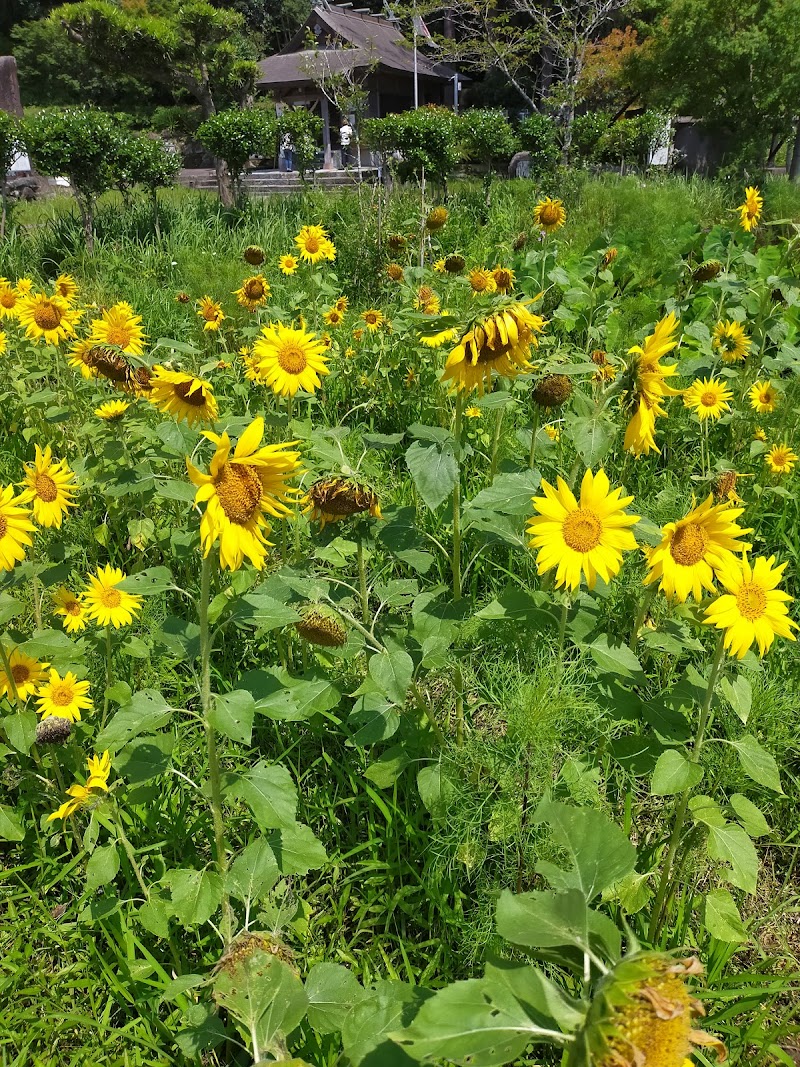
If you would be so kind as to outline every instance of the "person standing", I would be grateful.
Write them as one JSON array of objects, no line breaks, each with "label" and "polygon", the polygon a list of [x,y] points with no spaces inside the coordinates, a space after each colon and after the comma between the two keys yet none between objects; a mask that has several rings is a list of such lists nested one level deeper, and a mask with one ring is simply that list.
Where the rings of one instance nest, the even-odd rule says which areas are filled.
[{"label": "person standing", "polygon": [[294,147],[290,133],[286,132],[283,136],[281,142],[281,149],[283,157],[285,172],[293,172],[293,157]]},{"label": "person standing", "polygon": [[350,159],[350,146],[353,134],[353,130],[348,120],[344,119],[339,131],[340,138],[341,158],[342,167],[345,168],[349,165]]}]

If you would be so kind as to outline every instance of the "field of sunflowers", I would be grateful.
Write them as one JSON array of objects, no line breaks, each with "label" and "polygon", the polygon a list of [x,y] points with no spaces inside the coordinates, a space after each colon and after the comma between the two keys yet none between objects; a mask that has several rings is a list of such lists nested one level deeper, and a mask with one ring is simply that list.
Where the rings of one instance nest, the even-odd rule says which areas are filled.
[{"label": "field of sunflowers", "polygon": [[109,201],[98,214],[95,250],[89,255],[67,200],[21,211],[0,255],[0,1052],[7,1067],[272,1064],[320,1067],[410,1067],[415,1064],[677,1067],[800,1063],[798,572],[800,196],[783,181],[737,188],[705,182],[568,177],[546,197],[529,182],[454,185],[446,196],[415,188],[307,194],[224,210],[203,194],[180,194],[160,204]]}]

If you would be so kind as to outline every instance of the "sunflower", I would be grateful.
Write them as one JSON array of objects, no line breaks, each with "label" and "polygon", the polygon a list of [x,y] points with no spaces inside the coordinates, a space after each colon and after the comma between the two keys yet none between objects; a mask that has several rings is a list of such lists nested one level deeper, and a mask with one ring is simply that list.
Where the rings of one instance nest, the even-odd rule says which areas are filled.
[{"label": "sunflower", "polygon": [[19,303],[21,296],[18,290],[14,288],[8,280],[4,278],[0,280],[0,320],[8,318],[8,319],[17,318],[19,313]]},{"label": "sunflower", "polygon": [[143,342],[145,337],[141,324],[141,316],[136,315],[130,304],[124,301],[120,301],[109,309],[102,311],[101,318],[92,321],[91,339],[95,344],[115,346],[128,355],[141,356],[143,352]]},{"label": "sunflower", "polygon": [[332,261],[335,257],[336,253],[334,245],[330,240],[327,231],[319,226],[318,225],[303,226],[294,240],[303,261],[315,264],[323,260]]},{"label": "sunflower", "polygon": [[471,288],[474,294],[492,293],[497,291],[497,285],[492,272],[485,268],[473,268],[468,275],[468,279]]},{"label": "sunflower", "polygon": [[730,402],[733,398],[733,392],[719,379],[697,379],[684,391],[684,405],[694,411],[701,423],[707,419],[717,420],[726,412],[730,410]]},{"label": "sunflower", "polygon": [[674,335],[679,323],[674,314],[670,313],[657,323],[652,334],[646,337],[643,346],[633,346],[627,353],[633,357],[628,368],[628,373],[632,380],[628,402],[634,413],[626,429],[624,449],[638,456],[653,451],[660,452],[655,440],[656,418],[667,416],[662,402],[667,396],[679,396],[682,392],[668,385],[666,379],[678,373],[676,365],[661,366],[660,360],[677,346],[678,342]]},{"label": "sunflower", "polygon": [[58,276],[53,284],[53,289],[55,294],[68,302],[74,302],[79,292],[79,288],[73,276],[63,273]]},{"label": "sunflower", "polygon": [[751,408],[758,413],[771,413],[775,411],[778,401],[778,393],[769,381],[764,382],[758,381],[751,386],[748,394]]},{"label": "sunflower", "polygon": [[344,314],[337,307],[332,307],[323,312],[323,321],[328,325],[335,328],[341,324],[344,318]]},{"label": "sunflower", "polygon": [[0,355],[4,354],[7,349],[7,337],[6,333],[2,330],[0,330]]},{"label": "sunflower", "polygon": [[62,585],[53,595],[54,609],[55,614],[63,618],[63,628],[70,634],[84,630],[86,626],[86,619],[83,605],[79,597],[72,593]]},{"label": "sunflower", "polygon": [[259,266],[263,264],[266,258],[265,253],[262,247],[258,245],[249,245],[244,249],[243,258],[245,262],[252,266]]},{"label": "sunflower", "polygon": [[773,445],[765,457],[765,461],[771,473],[776,474],[790,474],[799,457],[786,443],[778,445]]},{"label": "sunflower", "polygon": [[466,263],[464,257],[458,253],[447,256],[444,262],[445,271],[449,274],[455,275],[460,273],[465,269]]},{"label": "sunflower", "polygon": [[546,323],[540,316],[532,314],[526,307],[526,303],[513,303],[478,323],[464,335],[448,357],[441,381],[451,381],[451,388],[466,392],[477,389],[480,396],[491,387],[493,373],[512,378],[532,368],[529,359],[532,346],[538,346],[536,334],[542,332]]},{"label": "sunflower", "polygon": [[321,384],[320,376],[329,374],[324,341],[302,328],[286,327],[279,323],[272,323],[262,329],[261,336],[254,342],[252,357],[259,380],[270,386],[277,395],[294,397],[299,388],[313,394]]},{"label": "sunflower", "polygon": [[33,288],[33,282],[31,278],[24,277],[17,280],[16,291],[21,298],[29,294]]},{"label": "sunflower", "polygon": [[549,374],[542,378],[536,385],[531,394],[531,398],[535,404],[547,410],[560,408],[569,400],[573,393],[573,382],[569,376],[558,374]]},{"label": "sunflower", "polygon": [[414,300],[414,305],[415,309],[420,311],[424,314],[434,316],[439,314],[441,309],[440,301],[437,295],[429,286],[423,285],[419,289]]},{"label": "sunflower", "polygon": [[737,208],[740,214],[740,223],[742,227],[746,232],[750,232],[757,226],[761,216],[763,207],[763,198],[756,187],[747,187],[745,191],[745,202]]},{"label": "sunflower", "polygon": [[340,616],[333,610],[324,605],[316,604],[310,604],[300,610],[301,619],[295,623],[295,630],[304,640],[321,647],[340,647],[345,644],[347,637],[347,630]]},{"label": "sunflower", "polygon": [[69,351],[68,360],[69,365],[74,368],[79,370],[83,378],[88,379],[99,376],[97,370],[87,360],[87,355],[92,352],[97,345],[89,338],[75,341]]},{"label": "sunflower", "polygon": [[464,412],[464,416],[471,419],[481,418],[482,414],[481,409],[474,405],[466,408]]},{"label": "sunflower", "polygon": [[372,332],[376,332],[386,321],[381,311],[374,309],[369,309],[361,313],[361,319],[365,322],[366,328]]},{"label": "sunflower", "polygon": [[73,308],[66,300],[57,296],[49,296],[43,293],[37,293],[20,298],[18,315],[20,323],[25,329],[27,337],[38,342],[42,338],[47,344],[57,345],[66,338],[74,336],[75,332],[74,326],[82,314],[81,310]]},{"label": "sunflower", "polygon": [[0,570],[11,571],[17,563],[24,559],[26,547],[32,545],[31,533],[35,528],[30,520],[31,510],[21,505],[28,503],[24,494],[15,497],[13,485],[0,487]]},{"label": "sunflower", "polygon": [[[459,340],[459,332],[457,328],[451,327],[436,332],[432,334],[420,333],[419,338],[420,342],[427,347],[432,348],[438,348],[449,342]],[[450,313],[445,310],[442,314],[447,315]]]},{"label": "sunflower", "polygon": [[77,489],[75,475],[64,460],[54,461],[52,457],[52,451],[49,445],[43,450],[36,444],[34,465],[25,467],[25,478],[21,498],[27,503],[32,501],[34,519],[40,526],[60,528],[69,508],[77,506],[72,498]]},{"label": "sunflower", "polygon": [[561,432],[559,426],[552,424],[550,424],[543,427],[545,433],[550,440],[555,443],[559,442],[561,438]]},{"label": "sunflower", "polygon": [[85,785],[77,783],[69,787],[66,792],[70,799],[64,802],[55,812],[48,816],[48,822],[57,819],[65,819],[76,811],[85,806],[100,793],[108,792],[108,780],[111,764],[109,752],[105,751],[100,757],[89,757],[87,761],[89,776]]},{"label": "sunflower", "polygon": [[199,421],[213,423],[218,418],[218,406],[212,387],[209,383],[190,374],[168,370],[162,366],[157,365],[153,370],[151,378],[151,391],[148,398],[162,413],[173,415],[178,422],[185,420],[190,427]]},{"label": "sunflower", "polygon": [[761,657],[768,651],[776,635],[795,640],[791,630],[799,627],[788,615],[788,604],[792,602],[792,596],[776,588],[782,578],[786,563],[775,566],[775,557],[759,557],[751,564],[745,557],[732,559],[721,568],[718,575],[721,584],[727,591],[705,609],[706,623],[725,631],[724,644],[731,654],[741,659],[756,641]]},{"label": "sunflower", "polygon": [[204,331],[215,331],[219,330],[221,322],[224,320],[225,316],[220,303],[216,302],[209,296],[203,296],[197,303],[197,313],[204,321]]},{"label": "sunflower", "polygon": [[639,522],[639,516],[629,514],[623,509],[634,500],[632,496],[623,497],[621,487],[611,491],[608,478],[602,468],[594,475],[588,468],[581,483],[580,502],[576,499],[566,482],[559,475],[557,490],[544,479],[541,484],[546,496],[532,499],[537,514],[531,519],[526,531],[531,535],[530,548],[538,550],[537,565],[539,575],[556,567],[556,585],[576,590],[584,573],[590,590],[595,587],[598,574],[607,583],[618,573],[622,563],[622,552],[637,548],[635,538],[628,528]]},{"label": "sunflower", "polygon": [[37,694],[38,711],[44,720],[50,716],[67,718],[74,722],[81,720],[81,711],[91,710],[94,704],[88,695],[90,685],[89,681],[78,681],[76,676],[70,671],[62,678],[56,670],[51,668],[47,682],[39,686]]},{"label": "sunflower", "polygon": [[263,274],[256,274],[244,280],[240,289],[234,291],[238,304],[252,312],[257,308],[264,305],[271,294],[270,286]]},{"label": "sunflower", "polygon": [[740,475],[734,470],[729,469],[723,471],[720,475],[714,487],[714,497],[717,502],[727,500],[734,504],[744,503],[737,491],[737,483],[740,477],[748,477],[750,476]]},{"label": "sunflower", "polygon": [[740,539],[752,531],[740,527],[736,522],[744,509],[732,507],[727,500],[715,505],[711,493],[706,500],[677,522],[666,524],[662,529],[662,541],[649,554],[649,572],[644,580],[647,585],[659,580],[659,589],[669,597],[685,602],[691,593],[698,602],[702,597],[703,589],[714,593],[714,578],[720,568],[736,558],[736,554],[749,550],[751,546]]},{"label": "sunflower", "polygon": [[704,283],[715,279],[724,270],[723,265],[719,260],[711,259],[703,262],[692,271],[692,281],[698,283]]},{"label": "sunflower", "polygon": [[765,443],[767,440],[767,435],[765,430],[761,427],[756,427],[753,434],[753,441],[759,441]]},{"label": "sunflower", "polygon": [[352,515],[368,512],[373,518],[382,518],[378,497],[374,491],[352,479],[341,477],[334,477],[319,480],[312,485],[307,494],[307,505],[304,511],[311,513],[312,520],[320,521],[320,530],[328,523],[336,523]]},{"label": "sunflower", "polygon": [[286,276],[290,276],[295,274],[299,266],[299,261],[294,255],[287,253],[279,257],[278,265],[281,272]]},{"label": "sunflower", "polygon": [[117,588],[126,577],[121,569],[108,565],[103,568],[99,568],[96,575],[89,575],[89,589],[83,593],[82,598],[87,617],[101,626],[113,626],[115,629],[130,624],[141,611],[142,597]]},{"label": "sunflower", "polygon": [[190,479],[198,488],[195,498],[195,504],[206,503],[200,527],[203,552],[207,557],[216,539],[220,541],[220,562],[223,568],[238,570],[246,556],[258,570],[262,569],[266,558],[264,530],[269,534],[269,527],[264,517],[265,512],[279,519],[292,513],[284,502],[299,494],[299,490],[286,485],[287,480],[301,473],[298,452],[286,450],[292,448],[293,442],[259,447],[264,431],[264,420],[259,417],[254,420],[241,436],[231,456],[231,441],[226,431],[220,436],[205,430],[204,435],[217,446],[209,467],[210,474],[201,473],[187,458],[187,468]]},{"label": "sunflower", "polygon": [[506,293],[513,288],[515,283],[515,272],[511,269],[498,265],[491,271],[497,292]]},{"label": "sunflower", "polygon": [[436,206],[428,214],[425,221],[425,228],[430,232],[435,232],[441,229],[446,224],[448,217],[448,210],[442,206]]},{"label": "sunflower", "polygon": [[98,417],[107,422],[111,422],[119,420],[126,413],[130,406],[128,402],[120,400],[113,400],[104,403],[94,410],[94,414]]},{"label": "sunflower", "polygon": [[615,380],[617,376],[617,368],[608,360],[607,353],[599,349],[595,349],[591,354],[591,360],[598,368],[593,377],[593,381],[599,384]]},{"label": "sunflower", "polygon": [[618,249],[615,247],[609,247],[603,255],[601,262],[601,267],[605,269],[612,265],[616,260],[618,256]]},{"label": "sunflower", "polygon": [[445,258],[438,258],[433,264],[432,268],[435,273],[442,274],[446,273]]},{"label": "sunflower", "polygon": [[730,320],[719,321],[713,332],[713,339],[712,344],[714,348],[719,349],[723,362],[732,363],[743,361],[747,356],[752,343],[751,339],[747,337],[742,327],[738,322]]},{"label": "sunflower", "polygon": [[386,268],[386,274],[390,281],[397,283],[402,282],[404,278],[404,271],[402,266],[395,262],[391,262]]},{"label": "sunflower", "polygon": [[4,695],[11,700],[17,699],[21,701],[25,701],[34,694],[37,687],[47,676],[47,669],[50,663],[40,662],[24,653],[18,648],[14,648],[8,655],[10,671],[10,679],[4,668],[0,667],[0,697]]},{"label": "sunflower", "polygon": [[554,232],[565,224],[567,216],[561,200],[546,198],[537,204],[533,213],[534,224],[541,230],[549,234]]}]

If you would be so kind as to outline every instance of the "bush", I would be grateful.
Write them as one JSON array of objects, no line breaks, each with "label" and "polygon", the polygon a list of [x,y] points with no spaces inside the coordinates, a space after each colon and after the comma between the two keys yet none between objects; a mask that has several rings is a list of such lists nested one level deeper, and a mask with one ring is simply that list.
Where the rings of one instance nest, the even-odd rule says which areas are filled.
[{"label": "bush", "polygon": [[477,109],[469,109],[460,116],[458,126],[461,148],[464,157],[471,160],[488,163],[490,169],[500,169],[506,167],[519,146],[517,138],[504,112],[498,109]]},{"label": "bush", "polygon": [[585,165],[595,164],[601,162],[601,143],[611,127],[611,116],[603,111],[592,111],[575,117],[572,127],[572,135],[571,156],[573,163],[581,163]]},{"label": "bush", "polygon": [[197,130],[197,137],[201,144],[214,155],[225,162],[237,197],[240,192],[240,180],[246,165],[251,156],[271,153],[275,142],[276,122],[274,115],[263,109],[231,109],[216,114],[202,123]]},{"label": "bush", "polygon": [[364,141],[391,165],[394,152],[401,157],[396,166],[401,179],[421,179],[423,172],[429,180],[445,184],[458,161],[459,118],[447,108],[428,106],[417,110],[364,121]]},{"label": "bush", "polygon": [[598,145],[598,151],[602,162],[619,166],[625,163],[646,167],[650,160],[652,154],[662,140],[665,128],[665,116],[659,112],[648,111],[632,118],[619,120],[608,128],[602,136]]},{"label": "bush", "polygon": [[557,167],[560,159],[560,147],[557,128],[552,118],[540,113],[534,113],[520,123],[518,131],[518,139],[522,149],[529,153],[531,176],[537,180],[552,174]]}]

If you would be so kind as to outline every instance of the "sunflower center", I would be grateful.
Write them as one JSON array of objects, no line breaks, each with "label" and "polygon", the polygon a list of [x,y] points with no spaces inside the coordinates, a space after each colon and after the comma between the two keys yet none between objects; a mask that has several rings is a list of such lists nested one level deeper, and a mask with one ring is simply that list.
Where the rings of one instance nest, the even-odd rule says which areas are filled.
[{"label": "sunflower center", "polygon": [[120,606],[122,598],[119,590],[113,587],[102,590],[104,591],[100,595],[100,599],[104,607],[111,609],[114,609]]},{"label": "sunflower center", "polygon": [[367,312],[364,317],[365,321],[368,325],[373,325],[377,324],[378,320],[378,315],[374,312]]},{"label": "sunflower center", "polygon": [[260,281],[251,281],[245,284],[245,294],[252,300],[261,299],[264,295],[264,284]]},{"label": "sunflower center", "polygon": [[670,553],[677,564],[684,566],[693,566],[704,558],[706,548],[708,541],[708,536],[703,526],[697,523],[691,522],[677,528],[674,533],[670,545]]},{"label": "sunflower center", "polygon": [[12,665],[11,672],[14,681],[17,686],[26,682],[30,679],[31,675],[29,667],[26,664],[20,663]]},{"label": "sunflower center", "polygon": [[53,704],[58,707],[65,707],[72,703],[74,696],[72,688],[65,684],[57,684],[50,689],[50,699]]},{"label": "sunflower center", "polygon": [[45,502],[52,502],[57,498],[58,490],[55,482],[48,474],[41,472],[35,476],[35,487],[36,493],[39,499]]},{"label": "sunflower center", "polygon": [[717,397],[715,393],[711,391],[706,391],[701,396],[700,401],[703,407],[714,407],[717,402]]},{"label": "sunflower center", "polygon": [[131,330],[121,325],[110,326],[108,330],[106,339],[108,344],[114,345],[124,349],[130,344],[132,337]]},{"label": "sunflower center", "polygon": [[215,321],[217,318],[217,312],[216,308],[212,305],[207,305],[202,310],[202,314],[203,318],[207,321]]},{"label": "sunflower center", "polygon": [[256,469],[250,465],[226,463],[223,468],[215,484],[217,495],[223,510],[229,521],[238,525],[245,525],[256,514],[262,495],[262,484]]},{"label": "sunflower center", "polygon": [[50,301],[46,300],[36,306],[33,314],[33,318],[36,324],[40,329],[48,331],[57,329],[61,322],[62,314],[59,308]]},{"label": "sunflower center", "polygon": [[320,247],[320,239],[315,236],[308,235],[305,240],[305,247],[307,252],[313,254],[319,251]]},{"label": "sunflower center", "polygon": [[81,604],[76,600],[72,600],[64,605],[66,613],[77,618],[81,613]]},{"label": "sunflower center", "polygon": [[540,211],[540,218],[543,223],[547,225],[552,225],[558,222],[560,218],[560,214],[558,206],[554,204],[545,204]]},{"label": "sunflower center", "polygon": [[179,383],[174,386],[174,392],[186,403],[195,407],[203,407],[205,403],[205,399],[202,388],[199,387],[196,381],[192,381]]},{"label": "sunflower center", "polygon": [[771,396],[769,392],[765,391],[759,394],[759,400],[761,404],[766,405],[771,403]]},{"label": "sunflower center", "polygon": [[291,341],[287,341],[282,344],[277,353],[277,360],[281,368],[288,374],[297,375],[301,373],[307,367],[307,361],[306,356],[301,346],[296,343]]},{"label": "sunflower center", "polygon": [[753,582],[743,584],[736,596],[737,606],[742,616],[751,621],[760,618],[765,612],[767,605],[767,597],[763,587]]},{"label": "sunflower center", "polygon": [[567,545],[576,552],[585,553],[595,549],[600,543],[603,531],[602,522],[593,510],[585,508],[579,508],[565,518],[562,529],[564,539]]},{"label": "sunflower center", "polygon": [[0,540],[6,535],[8,529],[8,525],[7,520],[4,516],[0,515]]},{"label": "sunflower center", "polygon": [[12,308],[16,305],[17,297],[12,290],[4,290],[0,295],[0,304],[6,308]]}]

